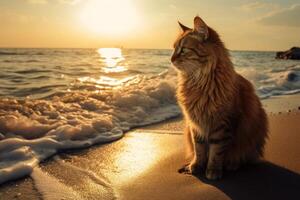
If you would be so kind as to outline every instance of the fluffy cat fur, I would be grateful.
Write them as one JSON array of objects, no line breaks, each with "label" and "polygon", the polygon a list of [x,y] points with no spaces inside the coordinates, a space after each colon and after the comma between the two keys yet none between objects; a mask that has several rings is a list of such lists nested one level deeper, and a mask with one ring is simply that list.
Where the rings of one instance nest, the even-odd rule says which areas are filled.
[{"label": "fluffy cat fur", "polygon": [[199,16],[194,17],[194,28],[191,29],[179,23],[182,30],[182,33],[175,42],[174,47],[174,51],[171,60],[178,72],[179,81],[177,92],[177,97],[186,121],[185,136],[187,137],[190,162],[181,170],[187,173],[194,173],[204,168],[207,179],[218,179],[222,177],[223,169],[234,170],[238,168],[243,163],[255,161],[263,156],[264,146],[268,130],[268,123],[266,114],[257,96],[251,83],[235,71],[228,52],[216,31],[209,27]]}]

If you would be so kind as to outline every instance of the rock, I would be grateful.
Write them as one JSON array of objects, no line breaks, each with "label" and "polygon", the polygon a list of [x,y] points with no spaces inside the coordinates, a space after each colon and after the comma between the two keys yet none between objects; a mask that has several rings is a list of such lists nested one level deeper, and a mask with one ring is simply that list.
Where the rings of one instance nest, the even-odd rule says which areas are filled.
[{"label": "rock", "polygon": [[291,49],[283,52],[277,52],[276,55],[276,59],[287,59],[300,60],[300,47],[292,47]]}]

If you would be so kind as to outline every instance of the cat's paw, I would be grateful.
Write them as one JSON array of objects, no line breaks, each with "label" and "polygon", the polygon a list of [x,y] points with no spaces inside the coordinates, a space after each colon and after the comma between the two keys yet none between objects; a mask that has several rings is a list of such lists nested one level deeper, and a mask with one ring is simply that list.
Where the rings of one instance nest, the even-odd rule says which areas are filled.
[{"label": "cat's paw", "polygon": [[221,179],[223,174],[223,173],[222,169],[206,169],[206,178],[210,180],[214,180]]},{"label": "cat's paw", "polygon": [[179,173],[190,174],[197,174],[202,170],[202,166],[198,163],[189,163],[191,164],[187,164],[183,166],[183,167],[178,170]]},{"label": "cat's paw", "polygon": [[189,164],[185,164],[185,165],[178,169],[178,172],[184,174],[191,174],[191,172],[189,168]]}]

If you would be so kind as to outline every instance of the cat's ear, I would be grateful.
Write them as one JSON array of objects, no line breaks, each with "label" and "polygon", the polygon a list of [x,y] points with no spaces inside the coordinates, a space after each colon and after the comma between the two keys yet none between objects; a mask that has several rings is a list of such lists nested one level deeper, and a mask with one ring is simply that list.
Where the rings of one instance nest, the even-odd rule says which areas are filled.
[{"label": "cat's ear", "polygon": [[178,23],[182,30],[184,32],[188,30],[193,30],[191,28],[187,27],[186,26],[182,24],[178,21]]},{"label": "cat's ear", "polygon": [[198,16],[197,15],[194,19],[194,31],[202,36],[204,39],[205,41],[209,36],[209,34],[208,27],[204,21]]}]

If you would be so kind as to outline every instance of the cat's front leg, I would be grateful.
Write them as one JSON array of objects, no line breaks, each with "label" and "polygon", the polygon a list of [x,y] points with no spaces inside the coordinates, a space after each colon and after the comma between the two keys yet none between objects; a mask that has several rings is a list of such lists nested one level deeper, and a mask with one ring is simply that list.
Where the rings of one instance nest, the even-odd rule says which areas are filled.
[{"label": "cat's front leg", "polygon": [[204,137],[198,132],[194,130],[193,131],[193,139],[195,150],[194,156],[194,160],[192,163],[196,169],[204,169],[206,165],[207,161],[206,143]]},{"label": "cat's front leg", "polygon": [[187,141],[187,146],[189,154],[190,161],[188,163],[178,170],[179,173],[194,174],[198,173],[199,172],[206,167],[207,159],[206,145],[203,137],[201,137],[200,133],[188,126],[187,126],[185,130],[185,134],[188,142]]},{"label": "cat's front leg", "polygon": [[227,132],[222,129],[217,131],[210,133],[208,143],[209,141],[209,153],[207,166],[206,171],[206,178],[212,180],[220,179],[222,177],[223,173],[223,167],[224,155],[228,146],[232,140],[232,136]]},{"label": "cat's front leg", "polygon": [[207,159],[206,144],[204,139],[201,135],[199,131],[190,128],[190,132],[192,141],[193,149],[193,156],[191,162],[187,165],[185,167],[185,173],[194,174],[196,174],[206,167]]}]

